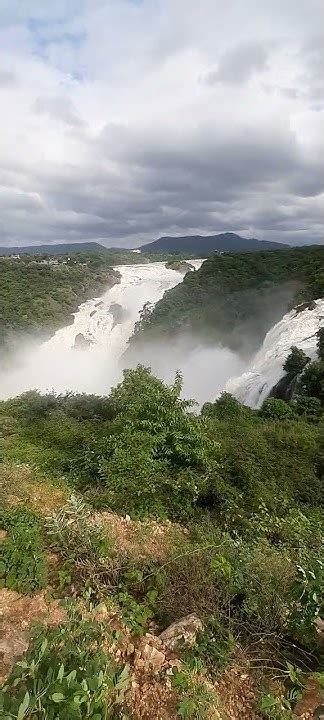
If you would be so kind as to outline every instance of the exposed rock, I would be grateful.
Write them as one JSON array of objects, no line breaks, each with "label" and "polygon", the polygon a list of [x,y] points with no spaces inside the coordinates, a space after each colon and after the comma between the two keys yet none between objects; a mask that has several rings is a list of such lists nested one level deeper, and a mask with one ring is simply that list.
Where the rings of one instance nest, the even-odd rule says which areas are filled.
[{"label": "exposed rock", "polygon": [[187,273],[195,270],[195,267],[188,262],[179,260],[173,260],[166,263],[166,268],[171,269],[172,269],[185,275]]},{"label": "exposed rock", "polygon": [[1,641],[0,642],[0,684],[2,684],[9,675],[14,664],[26,651],[29,643],[28,636],[28,629],[34,622],[39,621],[43,622],[47,625],[55,625],[63,622],[66,617],[66,613],[60,606],[58,601],[47,603],[43,592],[31,597],[23,596],[16,592],[4,588],[0,592]]},{"label": "exposed rock", "polygon": [[0,542],[4,541],[6,538],[8,534],[7,531],[1,529],[0,532]]},{"label": "exposed rock", "polygon": [[109,308],[109,313],[111,313],[113,317],[113,324],[112,329],[118,324],[122,323],[126,313],[124,308],[118,303],[112,303]]},{"label": "exposed rock", "polygon": [[142,655],[144,660],[145,666],[148,669],[152,668],[153,672],[158,672],[164,664],[166,658],[164,653],[160,651],[153,646],[146,643],[142,651]]},{"label": "exposed rock", "polygon": [[10,628],[10,632],[5,634],[0,640],[0,684],[2,685],[5,680],[10,673],[13,666],[24,654],[27,650],[29,644],[27,632],[12,628]]},{"label": "exposed rock", "polygon": [[[302,699],[298,701],[294,709],[294,718],[298,720],[305,717],[312,717],[321,718],[321,706],[324,710],[323,703],[324,705],[324,693],[320,686],[319,682],[314,677],[310,677],[307,681],[303,694]],[[324,718],[324,713],[322,713],[322,717]]]},{"label": "exposed rock", "polygon": [[82,333],[78,333],[75,338],[75,341],[73,347],[75,349],[83,350],[87,350],[92,345],[92,341],[88,338],[85,337]]},{"label": "exposed rock", "polygon": [[274,398],[281,399],[289,403],[292,398],[295,392],[299,375],[292,378],[287,374],[285,374],[272,389],[269,396]]},{"label": "exposed rock", "polygon": [[316,308],[316,303],[314,300],[310,300],[312,301],[305,302],[295,307],[296,314],[298,314],[301,312],[302,312],[307,309],[308,310],[315,310]]},{"label": "exposed rock", "polygon": [[175,622],[171,625],[159,635],[159,638],[162,642],[165,649],[174,652],[182,643],[190,646],[194,645],[198,632],[203,631],[203,623],[195,614],[191,614]]}]

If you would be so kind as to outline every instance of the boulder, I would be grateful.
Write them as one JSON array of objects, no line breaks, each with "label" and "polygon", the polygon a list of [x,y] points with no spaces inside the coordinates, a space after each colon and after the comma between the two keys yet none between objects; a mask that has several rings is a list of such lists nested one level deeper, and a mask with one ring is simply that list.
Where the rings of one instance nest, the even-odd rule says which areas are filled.
[{"label": "boulder", "polygon": [[82,333],[78,333],[75,338],[75,341],[73,347],[75,349],[83,350],[87,350],[91,346],[92,342],[90,339],[85,337]]},{"label": "boulder", "polygon": [[160,651],[152,645],[146,644],[142,651],[142,657],[144,661],[144,668],[151,669],[155,672],[159,672],[163,666],[166,658],[164,653]]},{"label": "boulder", "polygon": [[193,646],[196,640],[197,634],[203,630],[203,622],[193,613],[173,623],[160,634],[159,637],[163,644],[164,649],[171,652],[176,651],[183,643],[189,646]]}]

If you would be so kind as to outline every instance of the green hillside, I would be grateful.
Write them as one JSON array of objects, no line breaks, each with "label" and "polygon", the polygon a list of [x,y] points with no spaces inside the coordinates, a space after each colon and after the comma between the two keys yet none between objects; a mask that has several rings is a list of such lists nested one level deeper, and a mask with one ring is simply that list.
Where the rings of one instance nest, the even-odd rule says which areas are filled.
[{"label": "green hillside", "polygon": [[5,344],[8,339],[17,334],[40,333],[44,335],[51,334],[60,327],[72,321],[71,313],[76,311],[81,302],[101,294],[120,279],[118,273],[111,268],[105,256],[96,255],[90,256],[76,256],[70,261],[63,257],[53,260],[49,259],[36,259],[32,256],[26,256],[17,260],[6,258],[0,258],[0,346]]},{"label": "green hillside", "polygon": [[146,312],[143,320],[137,327],[131,344],[138,344],[143,340],[180,333],[191,333],[213,341],[219,341],[236,350],[245,350],[249,353],[256,349],[271,326],[275,323],[296,303],[324,296],[324,247],[314,246],[307,248],[291,248],[273,252],[242,253],[215,255],[207,259],[199,270],[186,275],[182,283],[166,293],[154,308],[151,314]]}]

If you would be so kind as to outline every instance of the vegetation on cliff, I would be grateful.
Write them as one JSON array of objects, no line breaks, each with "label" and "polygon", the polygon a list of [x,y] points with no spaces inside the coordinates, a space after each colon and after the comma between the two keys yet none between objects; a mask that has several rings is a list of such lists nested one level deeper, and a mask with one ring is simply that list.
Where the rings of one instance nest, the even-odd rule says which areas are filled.
[{"label": "vegetation on cliff", "polygon": [[4,345],[13,335],[30,334],[50,335],[60,327],[72,321],[72,314],[82,302],[102,293],[120,279],[119,275],[102,255],[74,255],[71,259],[63,257],[53,259],[25,256],[19,259],[0,258],[0,345]]},{"label": "vegetation on cliff", "polygon": [[259,346],[268,330],[292,307],[298,302],[309,301],[324,296],[324,248],[318,246],[310,247],[282,249],[276,252],[266,252],[216,255],[207,259],[199,270],[187,274],[181,284],[168,291],[137,328],[136,343],[165,335],[192,333],[198,336],[219,342],[233,349],[250,354]]}]

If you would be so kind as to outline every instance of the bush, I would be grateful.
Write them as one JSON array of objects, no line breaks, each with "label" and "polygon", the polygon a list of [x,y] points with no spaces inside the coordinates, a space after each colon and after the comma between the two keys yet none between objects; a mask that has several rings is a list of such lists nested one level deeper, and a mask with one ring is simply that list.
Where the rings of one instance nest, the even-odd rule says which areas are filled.
[{"label": "bush", "polygon": [[112,390],[110,397],[113,406],[123,426],[138,432],[148,433],[154,440],[154,458],[164,460],[170,465],[177,468],[194,467],[203,469],[208,461],[208,454],[211,444],[204,435],[196,417],[189,414],[188,410],[193,403],[180,398],[182,383],[181,375],[177,374],[174,384],[170,387],[152,375],[150,370],[139,365],[135,370],[124,370],[124,381]]},{"label": "bush", "polygon": [[274,420],[288,420],[294,418],[294,413],[293,408],[289,405],[283,400],[275,398],[267,398],[264,402],[260,411],[260,417],[267,419]]},{"label": "bush", "polygon": [[317,647],[316,631],[315,622],[318,618],[322,618],[324,613],[324,600],[323,596],[324,578],[324,563],[318,558],[307,567],[298,566],[292,593],[292,600],[289,621],[289,627],[297,641],[307,644],[313,649]]},{"label": "bush", "polygon": [[208,528],[198,525],[190,541],[175,548],[173,554],[163,568],[163,583],[157,598],[157,608],[162,624],[168,624],[190,613],[195,613],[208,625],[212,616],[214,627],[223,627],[223,639],[231,633],[247,637],[254,633],[280,633],[285,628],[295,570],[294,565],[287,553],[280,548],[274,548],[264,539],[249,540],[233,539],[212,525]]},{"label": "bush", "polygon": [[235,418],[239,418],[243,416],[248,416],[252,417],[254,413],[253,410],[243,405],[233,396],[229,393],[223,392],[220,396],[214,403],[208,402],[203,405],[201,412],[203,417],[217,418],[221,420],[229,420]]},{"label": "bush", "polygon": [[1,515],[1,526],[9,533],[2,544],[1,585],[24,594],[30,594],[44,587],[46,583],[46,562],[43,547],[42,531],[40,522],[32,512],[24,508],[17,508],[5,510]]},{"label": "bush", "polygon": [[66,561],[59,579],[69,584],[73,581],[74,588],[82,591],[84,584],[88,585],[90,581],[94,590],[101,596],[103,589],[110,589],[114,573],[114,568],[112,544],[100,524],[91,518],[91,511],[81,499],[71,495],[70,500],[57,512],[46,519],[45,528],[49,545],[52,550],[60,555]]},{"label": "bush", "polygon": [[87,559],[94,562],[99,561],[104,558],[109,554],[110,546],[100,524],[91,519],[91,512],[82,500],[72,495],[68,503],[46,520],[45,528],[52,550],[59,552],[67,557],[74,556],[75,560],[80,563]]},{"label": "bush", "polygon": [[324,362],[320,360],[309,365],[305,370],[300,380],[300,384],[299,385],[301,393],[308,396],[318,398],[323,405],[324,403]]},{"label": "bush", "polygon": [[315,420],[319,418],[322,412],[322,408],[320,400],[318,398],[305,395],[298,395],[294,397],[293,406],[295,410],[298,415],[306,417]]},{"label": "bush", "polygon": [[30,717],[49,720],[75,720],[86,718],[97,720],[101,718],[121,718],[125,691],[128,686],[128,666],[119,669],[114,660],[102,648],[112,641],[105,626],[92,617],[85,619],[71,604],[68,622],[60,627],[45,631],[41,628],[35,633],[25,659],[17,664],[0,696],[0,710],[2,718],[19,718]]}]

